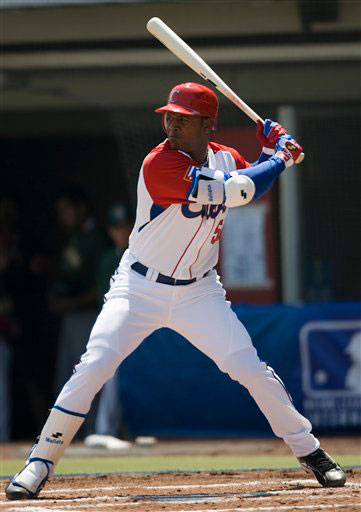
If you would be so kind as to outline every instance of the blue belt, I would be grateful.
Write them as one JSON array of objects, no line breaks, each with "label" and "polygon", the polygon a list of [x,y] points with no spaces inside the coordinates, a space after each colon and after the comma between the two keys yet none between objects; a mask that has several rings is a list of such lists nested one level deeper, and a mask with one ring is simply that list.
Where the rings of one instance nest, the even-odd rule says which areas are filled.
[{"label": "blue belt", "polygon": [[[198,278],[193,278],[188,280],[182,279],[175,279],[171,277],[159,273],[155,281],[156,282],[173,286],[182,285],[188,285],[196,281]],[[136,262],[131,265],[132,269],[141,275],[146,276],[148,268],[139,262]]]}]

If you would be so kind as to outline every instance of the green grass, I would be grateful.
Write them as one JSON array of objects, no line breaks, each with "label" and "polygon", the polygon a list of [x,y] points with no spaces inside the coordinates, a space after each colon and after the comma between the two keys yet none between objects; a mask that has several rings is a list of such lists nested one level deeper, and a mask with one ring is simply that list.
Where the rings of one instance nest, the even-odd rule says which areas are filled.
[{"label": "green grass", "polygon": [[[173,456],[140,456],[132,457],[123,456],[119,457],[101,457],[63,458],[55,470],[57,474],[126,472],[147,471],[185,470],[240,469],[263,468],[295,467],[299,465],[297,460],[292,456]],[[2,476],[14,474],[22,468],[24,463],[24,459],[1,460],[0,475]],[[356,455],[332,455],[343,466],[361,465],[360,456]]]}]

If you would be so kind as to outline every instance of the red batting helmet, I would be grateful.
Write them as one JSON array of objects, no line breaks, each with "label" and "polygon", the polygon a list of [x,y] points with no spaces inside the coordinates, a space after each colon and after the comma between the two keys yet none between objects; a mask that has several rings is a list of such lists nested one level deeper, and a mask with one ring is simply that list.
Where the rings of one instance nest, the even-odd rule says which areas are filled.
[{"label": "red batting helmet", "polygon": [[155,112],[160,113],[170,112],[179,113],[185,115],[195,115],[209,117],[216,123],[218,112],[218,99],[215,93],[207,87],[196,83],[189,82],[182,84],[176,85],[170,92],[167,105],[166,105],[155,110]]}]

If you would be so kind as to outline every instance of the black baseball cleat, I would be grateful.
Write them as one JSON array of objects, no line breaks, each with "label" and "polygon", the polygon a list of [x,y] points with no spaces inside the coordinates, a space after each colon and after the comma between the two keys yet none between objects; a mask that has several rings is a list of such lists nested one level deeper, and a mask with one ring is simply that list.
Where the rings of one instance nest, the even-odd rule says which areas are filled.
[{"label": "black baseball cleat", "polygon": [[324,487],[341,487],[345,485],[346,479],[346,475],[340,466],[322,449],[318,448],[316,451],[304,457],[299,457],[298,459],[301,464],[308,473],[312,472],[320,484]]},{"label": "black baseball cleat", "polygon": [[36,498],[49,478],[51,462],[35,458],[29,460],[26,465],[12,480],[5,490],[6,497],[10,500],[17,500],[32,499]]}]

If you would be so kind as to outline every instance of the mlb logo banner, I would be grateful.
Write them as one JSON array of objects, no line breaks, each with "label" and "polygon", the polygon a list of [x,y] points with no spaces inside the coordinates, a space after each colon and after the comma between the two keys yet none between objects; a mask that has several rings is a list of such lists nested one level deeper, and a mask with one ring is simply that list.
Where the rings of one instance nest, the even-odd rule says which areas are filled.
[{"label": "mlb logo banner", "polygon": [[304,402],[304,411],[316,427],[356,426],[361,424],[360,404],[361,400],[361,322],[356,320],[340,321],[314,321],[306,323],[300,331],[300,345],[302,372],[302,386],[305,397]]}]

